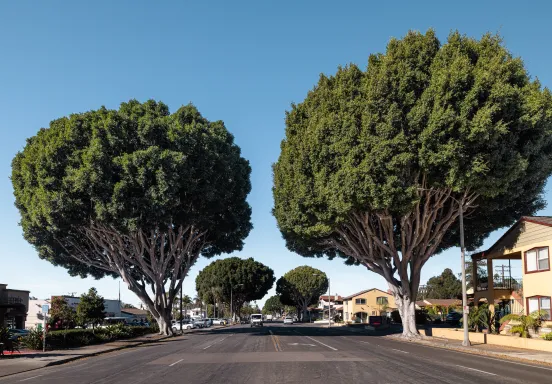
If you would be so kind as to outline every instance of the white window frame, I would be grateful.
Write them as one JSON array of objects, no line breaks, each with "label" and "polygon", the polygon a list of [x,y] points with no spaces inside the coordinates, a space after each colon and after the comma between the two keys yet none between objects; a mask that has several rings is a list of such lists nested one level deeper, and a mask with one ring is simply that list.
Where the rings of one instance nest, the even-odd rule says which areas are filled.
[{"label": "white window frame", "polygon": [[[525,252],[525,273],[533,273],[546,271],[550,271],[550,264],[549,251],[548,247],[537,247],[529,250]],[[541,263],[546,261],[546,266],[541,266]]]}]

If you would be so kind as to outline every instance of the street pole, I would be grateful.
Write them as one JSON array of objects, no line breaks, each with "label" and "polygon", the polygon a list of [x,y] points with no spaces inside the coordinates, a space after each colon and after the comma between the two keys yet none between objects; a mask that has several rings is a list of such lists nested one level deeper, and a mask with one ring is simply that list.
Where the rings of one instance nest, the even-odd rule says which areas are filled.
[{"label": "street pole", "polygon": [[468,314],[469,308],[467,302],[466,270],[465,269],[465,257],[464,234],[463,211],[463,205],[460,201],[460,213],[459,217],[460,233],[461,260],[462,284],[462,295],[463,317],[463,326],[464,336],[462,344],[464,346],[470,346],[469,334],[468,327]]},{"label": "street pole", "polygon": [[180,317],[180,331],[182,334],[183,328],[182,330],[183,324],[182,326],[183,319],[182,308],[183,294],[183,290],[182,285],[181,283],[180,292],[180,312],[181,316]]},{"label": "street pole", "polygon": [[231,287],[231,296],[230,309],[232,321],[233,324],[235,321],[233,312],[232,295],[232,285]]},{"label": "street pole", "polygon": [[329,301],[329,328],[331,328],[331,293],[330,284],[330,280],[328,277],[328,283]]},{"label": "street pole", "polygon": [[45,313],[42,315],[44,316],[43,321],[43,352],[47,351],[46,350],[46,318],[47,314]]}]

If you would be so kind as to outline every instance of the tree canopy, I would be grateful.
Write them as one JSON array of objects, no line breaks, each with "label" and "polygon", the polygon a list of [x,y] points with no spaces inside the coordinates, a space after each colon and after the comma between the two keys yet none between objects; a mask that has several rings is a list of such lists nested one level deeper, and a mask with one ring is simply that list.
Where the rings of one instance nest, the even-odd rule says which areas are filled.
[{"label": "tree canopy", "polygon": [[285,305],[294,306],[301,309],[303,313],[303,319],[305,318],[308,306],[318,303],[320,295],[327,291],[328,287],[328,280],[325,273],[309,266],[300,266],[284,274],[277,282],[276,291],[280,298],[281,302]]},{"label": "tree canopy", "polygon": [[441,275],[430,278],[426,285],[426,291],[425,298],[432,299],[458,299],[462,294],[462,287],[461,282],[455,275],[451,269],[446,268]]},{"label": "tree canopy", "polygon": [[[425,34],[410,32],[402,39],[391,39],[384,54],[371,54],[365,72],[354,65],[339,68],[334,76],[321,75],[317,85],[301,103],[293,104],[286,116],[286,135],[281,145],[281,154],[274,168],[274,214],[289,249],[306,256],[341,256],[350,264],[361,264],[385,277],[398,301],[399,311],[408,307],[409,315],[402,316],[405,335],[415,326],[413,301],[419,285],[419,271],[430,257],[458,243],[459,234],[458,217],[461,209],[465,214],[466,245],[470,249],[476,249],[491,231],[511,224],[521,216],[532,214],[544,206],[542,195],[544,185],[552,170],[552,97],[550,92],[529,76],[521,59],[513,56],[504,46],[500,37],[488,34],[477,40],[453,31],[443,45],[431,29]],[[412,327],[404,326],[407,316]]]},{"label": "tree canopy", "polygon": [[279,295],[273,295],[267,299],[263,307],[262,312],[263,314],[267,315],[276,314],[280,315],[284,312],[285,308],[284,303],[283,305],[281,301]]},{"label": "tree canopy", "polygon": [[[251,227],[251,209],[245,198],[251,189],[249,177],[251,170],[248,162],[240,156],[240,150],[222,121],[209,122],[193,105],[183,106],[171,115],[165,104],[151,100],[144,103],[133,100],[122,104],[118,110],[100,109],[68,116],[52,121],[49,128],[42,128],[12,160],[12,178],[16,206],[19,210],[25,239],[35,246],[41,258],[66,268],[71,275],[102,277],[106,275],[121,276],[132,291],[136,293],[156,318],[167,320],[170,315],[172,301],[183,279],[199,255],[210,256],[241,249]],[[152,301],[147,294],[145,286],[150,287],[156,297]],[[159,324],[165,333],[171,327]]]},{"label": "tree canopy", "polygon": [[196,278],[196,288],[198,295],[208,302],[213,303],[215,293],[217,299],[226,304],[230,304],[231,289],[232,293],[233,308],[239,315],[241,306],[246,302],[262,299],[273,286],[275,279],[273,270],[261,263],[256,261],[252,258],[244,259],[237,257],[232,257],[215,261],[210,264],[201,271]]},{"label": "tree canopy", "polygon": [[90,323],[94,326],[102,322],[105,317],[105,311],[104,298],[98,294],[97,290],[93,287],[89,289],[88,293],[82,294],[76,308],[76,315],[79,323],[84,324]]}]

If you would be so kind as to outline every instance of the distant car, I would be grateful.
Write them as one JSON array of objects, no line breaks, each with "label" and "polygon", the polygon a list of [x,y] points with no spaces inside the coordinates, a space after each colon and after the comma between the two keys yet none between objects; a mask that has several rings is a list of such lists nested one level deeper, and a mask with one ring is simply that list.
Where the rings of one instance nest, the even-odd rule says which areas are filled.
[{"label": "distant car", "polygon": [[224,319],[215,319],[211,322],[213,322],[213,325],[226,325],[227,323],[228,322]]},{"label": "distant car", "polygon": [[290,316],[286,316],[284,319],[283,324],[294,324],[294,319]]},{"label": "distant car", "polygon": [[446,316],[445,321],[448,324],[454,325],[458,325],[463,316],[461,313],[455,312],[451,312]]},{"label": "distant car", "polygon": [[271,322],[273,321],[273,315],[266,315],[266,321]]},{"label": "distant car", "polygon": [[252,314],[250,318],[250,325],[251,327],[258,326],[263,326],[263,315],[261,314]]}]

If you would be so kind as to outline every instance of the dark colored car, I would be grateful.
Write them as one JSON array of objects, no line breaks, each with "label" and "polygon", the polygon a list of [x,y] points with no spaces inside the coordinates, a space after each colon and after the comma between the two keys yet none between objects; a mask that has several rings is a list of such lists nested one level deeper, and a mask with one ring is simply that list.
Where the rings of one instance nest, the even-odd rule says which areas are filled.
[{"label": "dark colored car", "polygon": [[445,322],[448,324],[454,325],[458,325],[463,316],[461,313],[455,312],[450,312],[446,317]]}]

